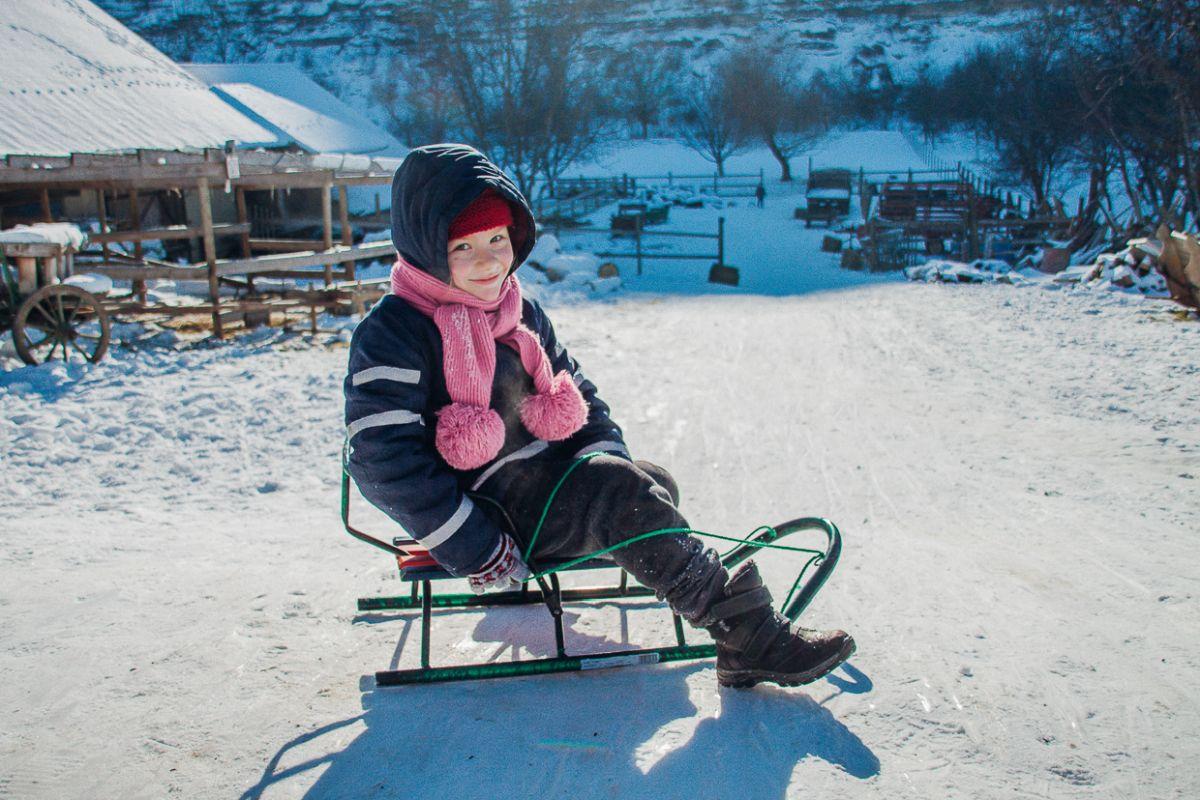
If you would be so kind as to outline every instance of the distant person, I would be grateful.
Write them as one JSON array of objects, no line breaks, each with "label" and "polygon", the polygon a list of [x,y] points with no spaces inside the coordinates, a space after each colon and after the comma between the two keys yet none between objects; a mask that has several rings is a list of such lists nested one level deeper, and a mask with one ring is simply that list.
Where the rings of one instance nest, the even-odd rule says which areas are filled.
[{"label": "distant person", "polygon": [[[350,448],[348,469],[363,495],[404,527],[449,573],[467,578],[473,591],[514,589],[531,576],[524,557],[552,489],[581,455],[603,453],[582,462],[561,486],[541,528],[530,560],[581,557],[657,529],[689,527],[677,508],[680,493],[667,469],[632,458],[597,389],[558,341],[545,309],[523,293],[515,273],[534,246],[535,224],[529,204],[508,176],[479,152],[465,145],[437,144],[411,150],[394,176],[391,232],[399,256],[391,274],[392,292],[375,305],[353,334],[344,388]],[[706,628],[717,643],[717,677],[722,685],[750,686],[763,681],[787,684],[810,683],[831,671],[855,651],[854,639],[842,631],[816,632],[793,627],[774,608],[753,561],[728,575],[716,552],[688,534],[671,533],[640,540],[607,555],[693,625]]]},{"label": "distant person", "polygon": [[757,201],[757,205],[759,208],[763,208],[766,194],[765,186],[760,181],[755,191],[755,196]]}]

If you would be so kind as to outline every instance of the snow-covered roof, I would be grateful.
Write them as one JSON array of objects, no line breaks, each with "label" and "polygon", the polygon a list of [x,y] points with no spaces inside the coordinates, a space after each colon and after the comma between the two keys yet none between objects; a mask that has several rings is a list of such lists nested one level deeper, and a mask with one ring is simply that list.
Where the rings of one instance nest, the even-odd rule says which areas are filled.
[{"label": "snow-covered roof", "polygon": [[810,199],[848,199],[851,195],[850,190],[836,188],[818,188],[807,191],[806,196]]},{"label": "snow-covered roof", "polygon": [[407,149],[384,130],[370,122],[365,113],[352,108],[324,89],[291,63],[264,64],[191,64],[183,66],[195,77],[210,86],[215,93],[234,108],[274,131],[279,138],[292,142],[311,152],[405,155]]},{"label": "snow-covered roof", "polygon": [[59,155],[140,148],[159,149],[218,147],[231,138],[245,144],[274,144],[275,134],[222,102],[175,63],[88,0],[3,0],[0,4],[0,100],[0,155],[26,154]]}]

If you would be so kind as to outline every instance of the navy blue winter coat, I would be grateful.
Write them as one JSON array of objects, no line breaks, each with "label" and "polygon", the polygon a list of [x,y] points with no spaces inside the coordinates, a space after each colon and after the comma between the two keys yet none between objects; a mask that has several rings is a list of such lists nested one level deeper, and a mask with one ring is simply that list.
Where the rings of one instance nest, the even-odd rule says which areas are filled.
[{"label": "navy blue winter coat", "polygon": [[[361,493],[431,551],[432,555],[454,575],[467,575],[478,570],[494,550],[501,532],[466,493],[486,490],[487,481],[501,470],[516,468],[525,459],[568,458],[597,450],[629,457],[621,433],[593,386],[556,338],[549,319],[539,304],[528,298],[523,301],[522,322],[539,337],[556,373],[566,369],[573,377],[589,407],[587,424],[567,441],[553,443],[535,439],[519,421],[518,404],[535,389],[515,350],[497,343],[497,362],[491,404],[505,422],[506,442],[494,461],[470,472],[452,469],[435,448],[436,411],[451,402],[444,380],[441,336],[433,320],[390,293],[374,306],[353,334],[344,386],[347,433],[351,445],[348,468]],[[517,187],[483,155],[469,146],[442,144],[412,150],[398,170],[393,182],[392,237],[403,259],[448,283],[447,234],[453,218],[488,187],[498,192],[511,204],[513,219],[514,272],[531,252],[536,234],[531,209]]]}]

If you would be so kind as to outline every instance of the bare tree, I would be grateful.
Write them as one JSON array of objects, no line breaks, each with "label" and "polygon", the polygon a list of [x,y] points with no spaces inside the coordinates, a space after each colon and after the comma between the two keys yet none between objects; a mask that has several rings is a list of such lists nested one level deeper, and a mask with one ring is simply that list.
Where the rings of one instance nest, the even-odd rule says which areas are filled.
[{"label": "bare tree", "polygon": [[779,58],[760,48],[747,48],[736,52],[721,67],[724,83],[732,101],[731,111],[735,125],[744,138],[761,140],[780,165],[782,182],[793,180],[789,158],[810,147],[828,131],[830,119],[826,106],[828,101],[818,82],[802,86],[796,78],[800,65],[785,65]]},{"label": "bare tree", "polygon": [[[1200,217],[1200,4],[1193,0],[1168,0],[1099,2],[1091,0],[1080,5],[1079,21],[1085,32],[1076,83],[1085,101],[1089,123],[1104,133],[1131,202],[1135,225],[1152,228],[1151,222],[1166,220],[1181,226]],[[1130,175],[1130,161],[1136,173]]]},{"label": "bare tree", "polygon": [[908,118],[919,126],[926,140],[932,140],[952,127],[952,114],[946,109],[942,92],[943,78],[935,74],[928,64],[923,64],[918,70],[914,80],[902,89],[901,108]]},{"label": "bare tree", "polygon": [[1045,205],[1059,172],[1072,156],[1072,147],[1078,138],[1079,100],[1062,51],[1054,45],[1062,31],[1050,25],[1032,27],[1021,42],[993,47],[981,47],[950,70],[943,84],[942,100],[953,119],[989,137],[997,148],[1002,168],[1011,172],[1030,188],[1038,205]]},{"label": "bare tree", "polygon": [[388,129],[409,146],[445,141],[457,137],[461,126],[461,111],[452,88],[442,73],[418,62],[391,59],[383,77],[372,86],[372,97],[388,116]]},{"label": "bare tree", "polygon": [[686,88],[680,104],[681,108],[678,126],[684,143],[716,166],[718,175],[725,176],[724,166],[727,159],[745,146],[745,136],[736,123],[734,111],[735,103],[726,81],[724,72],[719,69],[704,75],[696,76]]},{"label": "bare tree", "polygon": [[615,87],[614,99],[618,108],[627,120],[640,126],[640,138],[648,138],[650,127],[660,122],[671,93],[671,83],[681,70],[681,60],[677,53],[669,52],[665,53],[649,44],[638,44],[613,58],[609,63],[607,73],[611,85]]},{"label": "bare tree", "polygon": [[479,4],[464,0],[431,0],[425,11],[434,24],[429,64],[451,90],[459,111],[462,131],[508,170],[523,192],[530,194],[538,175],[551,181],[595,144],[601,129],[592,123],[599,86],[589,73],[585,47],[596,0],[571,0],[557,4],[536,0],[519,6],[511,0],[488,0]]},{"label": "bare tree", "polygon": [[529,100],[534,120],[540,124],[532,146],[534,167],[550,194],[554,194],[556,181],[570,166],[588,155],[609,130],[599,110],[607,105],[604,87],[598,72],[584,55],[592,30],[580,20],[588,18],[591,0],[574,9],[580,14],[574,21],[562,19],[564,5],[541,6],[541,19],[529,30],[529,45],[537,55],[537,82]]}]

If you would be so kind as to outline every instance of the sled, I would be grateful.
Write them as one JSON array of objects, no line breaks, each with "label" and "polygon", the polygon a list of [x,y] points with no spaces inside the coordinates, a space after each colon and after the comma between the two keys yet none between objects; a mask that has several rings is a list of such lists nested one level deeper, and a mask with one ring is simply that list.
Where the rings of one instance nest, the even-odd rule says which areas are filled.
[{"label": "sled", "polygon": [[[621,568],[605,558],[586,557],[565,561],[542,560],[528,566],[535,572],[536,589],[528,581],[520,589],[486,594],[435,592],[436,583],[453,579],[414,538],[397,536],[389,542],[363,531],[351,524],[350,503],[353,486],[343,451],[341,513],[345,530],[353,537],[392,555],[396,560],[401,580],[412,584],[410,592],[404,595],[358,598],[357,607],[360,612],[421,610],[420,668],[376,671],[376,686],[388,686],[522,676],[712,658],[717,654],[713,643],[696,644],[687,642],[682,619],[672,612],[676,644],[671,645],[580,654],[568,653],[563,621],[563,604],[654,596],[653,590],[631,582],[629,574],[621,569],[618,585],[563,589],[558,578],[560,572]],[[539,604],[547,606],[554,630],[556,655],[552,657],[434,667],[431,662],[430,643],[434,610]],[[783,614],[793,622],[806,609],[836,567],[841,552],[841,533],[830,520],[806,516],[772,527],[764,526],[721,558],[724,567],[731,568],[784,537],[804,531],[819,531],[825,535],[825,549],[785,548],[807,554],[806,561],[784,603]],[[469,494],[475,501],[493,503],[489,498]],[[810,567],[816,568],[804,579]]]}]

